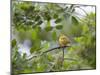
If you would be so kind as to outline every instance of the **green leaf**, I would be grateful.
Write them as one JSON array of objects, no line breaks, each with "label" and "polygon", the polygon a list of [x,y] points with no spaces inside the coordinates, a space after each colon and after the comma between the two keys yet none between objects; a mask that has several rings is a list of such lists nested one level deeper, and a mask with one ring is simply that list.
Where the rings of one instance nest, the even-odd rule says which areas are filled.
[{"label": "green leaf", "polygon": [[55,23],[59,23],[63,20],[61,18],[57,18],[59,19],[56,19]]},{"label": "green leaf", "polygon": [[47,21],[47,26],[51,26],[51,25],[50,21]]},{"label": "green leaf", "polygon": [[37,47],[33,46],[32,48],[31,46],[30,52],[31,54],[37,50]]},{"label": "green leaf", "polygon": [[24,3],[25,4],[22,4],[20,5],[21,9],[26,10],[30,7],[28,5]]},{"label": "green leaf", "polygon": [[58,16],[57,14],[53,14],[55,15],[53,16],[55,19],[59,17]]},{"label": "green leaf", "polygon": [[23,53],[23,59],[25,59],[27,54],[25,53]]},{"label": "green leaf", "polygon": [[43,72],[45,69],[45,65],[47,64],[39,64],[39,66],[37,66],[36,71],[39,72]]},{"label": "green leaf", "polygon": [[72,12],[75,12],[75,9],[73,9]]},{"label": "green leaf", "polygon": [[58,25],[57,24],[56,29],[62,29],[64,27],[62,25]]},{"label": "green leaf", "polygon": [[11,42],[12,48],[16,46],[17,42],[16,39],[13,39]]},{"label": "green leaf", "polygon": [[40,25],[44,22],[41,20],[40,20],[36,23],[36,25]]},{"label": "green leaf", "polygon": [[80,42],[85,38],[81,36],[82,37],[77,37],[73,39],[77,42]]},{"label": "green leaf", "polygon": [[47,49],[50,47],[50,43],[46,42],[47,43],[43,44],[43,46],[46,50]]},{"label": "green leaf", "polygon": [[25,68],[25,71],[24,69],[22,73],[31,73],[32,71],[32,69],[29,69]]},{"label": "green leaf", "polygon": [[77,19],[75,18],[77,17],[72,16],[72,22],[74,25],[78,25],[79,23]]},{"label": "green leaf", "polygon": [[30,12],[33,12],[35,8],[34,6],[30,5],[26,11],[28,15],[32,13]]},{"label": "green leaf", "polygon": [[42,49],[41,44],[41,40],[37,39],[33,41],[33,45],[30,50],[30,53],[32,53],[36,51],[38,51]]},{"label": "green leaf", "polygon": [[52,30],[54,28],[50,26],[47,26],[45,29],[47,32]]},{"label": "green leaf", "polygon": [[57,35],[55,31],[54,32],[53,30],[52,35],[53,40],[56,40],[57,39]]},{"label": "green leaf", "polygon": [[83,33],[87,33],[89,30],[89,29],[88,25],[83,25]]},{"label": "green leaf", "polygon": [[51,17],[48,12],[44,12],[44,17],[43,15],[44,20],[50,21],[51,19]]},{"label": "green leaf", "polygon": [[50,61],[54,60],[53,56],[50,54],[49,53],[47,57],[49,61]]},{"label": "green leaf", "polygon": [[41,31],[41,27],[37,27],[38,31]]},{"label": "green leaf", "polygon": [[51,18],[48,14],[47,19],[49,22],[51,19]]},{"label": "green leaf", "polygon": [[38,21],[40,18],[40,16],[36,16],[35,21]]},{"label": "green leaf", "polygon": [[37,33],[35,29],[33,32],[32,30],[31,36],[32,34],[32,38],[33,40],[37,39]]},{"label": "green leaf", "polygon": [[36,51],[38,51],[42,49],[42,48],[36,46],[32,46],[34,47],[31,47],[30,52],[31,54],[35,52]]},{"label": "green leaf", "polygon": [[63,64],[65,69],[66,69],[70,66],[69,65],[65,60]]}]

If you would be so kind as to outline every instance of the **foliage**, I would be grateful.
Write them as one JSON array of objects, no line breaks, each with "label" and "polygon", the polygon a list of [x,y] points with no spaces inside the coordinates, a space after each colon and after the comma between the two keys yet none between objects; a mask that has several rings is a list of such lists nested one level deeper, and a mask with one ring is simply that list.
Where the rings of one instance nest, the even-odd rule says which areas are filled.
[{"label": "foliage", "polygon": [[[42,72],[61,71],[71,70],[88,69],[95,69],[96,67],[96,40],[95,33],[96,29],[95,18],[95,13],[92,12],[87,14],[86,16],[79,19],[78,19],[77,15],[75,15],[76,12],[75,11],[77,7],[77,5],[58,4],[48,3],[39,3],[29,2],[13,1],[12,4],[12,39],[11,43],[12,47],[12,57],[11,55],[12,61],[12,74],[15,75],[19,74],[20,73],[29,73]],[[62,53],[62,49],[56,49],[53,51],[42,54],[44,55],[39,55],[46,51],[58,45],[58,37],[60,33],[63,33],[69,36],[70,40],[72,41],[72,45],[64,50],[65,54],[64,55],[64,60],[63,62]],[[26,52],[22,53],[19,51],[20,47],[19,44],[23,45],[25,41],[27,39],[31,41],[29,52],[31,52],[30,53],[29,57]],[[33,55],[35,57],[29,60]]]}]

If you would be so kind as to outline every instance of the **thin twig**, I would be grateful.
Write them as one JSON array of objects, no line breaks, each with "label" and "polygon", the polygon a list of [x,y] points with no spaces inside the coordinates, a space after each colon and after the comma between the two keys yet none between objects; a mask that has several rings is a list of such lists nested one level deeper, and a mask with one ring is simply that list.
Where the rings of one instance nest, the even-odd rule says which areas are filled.
[{"label": "thin twig", "polygon": [[62,51],[63,51],[63,62],[64,60],[64,47]]},{"label": "thin twig", "polygon": [[70,46],[66,46],[62,47],[58,46],[58,47],[53,48],[46,51],[45,51],[39,55],[35,56],[33,56],[30,58],[26,60],[30,60],[36,57],[40,56],[44,54],[52,51],[56,49],[65,48]]},{"label": "thin twig", "polygon": [[76,7],[80,9],[88,16],[88,14],[83,8],[79,7]]}]

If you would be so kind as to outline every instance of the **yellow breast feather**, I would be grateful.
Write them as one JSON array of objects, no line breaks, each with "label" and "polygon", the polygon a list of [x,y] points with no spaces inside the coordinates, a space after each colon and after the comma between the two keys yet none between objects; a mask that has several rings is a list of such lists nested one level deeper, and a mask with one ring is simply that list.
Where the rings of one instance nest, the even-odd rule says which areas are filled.
[{"label": "yellow breast feather", "polygon": [[66,45],[70,43],[70,42],[69,38],[63,34],[62,33],[59,37],[59,44],[61,47],[68,46]]}]

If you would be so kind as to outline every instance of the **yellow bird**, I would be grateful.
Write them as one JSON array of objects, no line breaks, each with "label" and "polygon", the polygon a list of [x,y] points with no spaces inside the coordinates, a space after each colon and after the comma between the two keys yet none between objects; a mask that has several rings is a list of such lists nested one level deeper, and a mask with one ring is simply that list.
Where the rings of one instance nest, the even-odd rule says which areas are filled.
[{"label": "yellow bird", "polygon": [[69,38],[63,34],[62,33],[59,37],[59,43],[60,47],[69,46],[70,42]]}]

